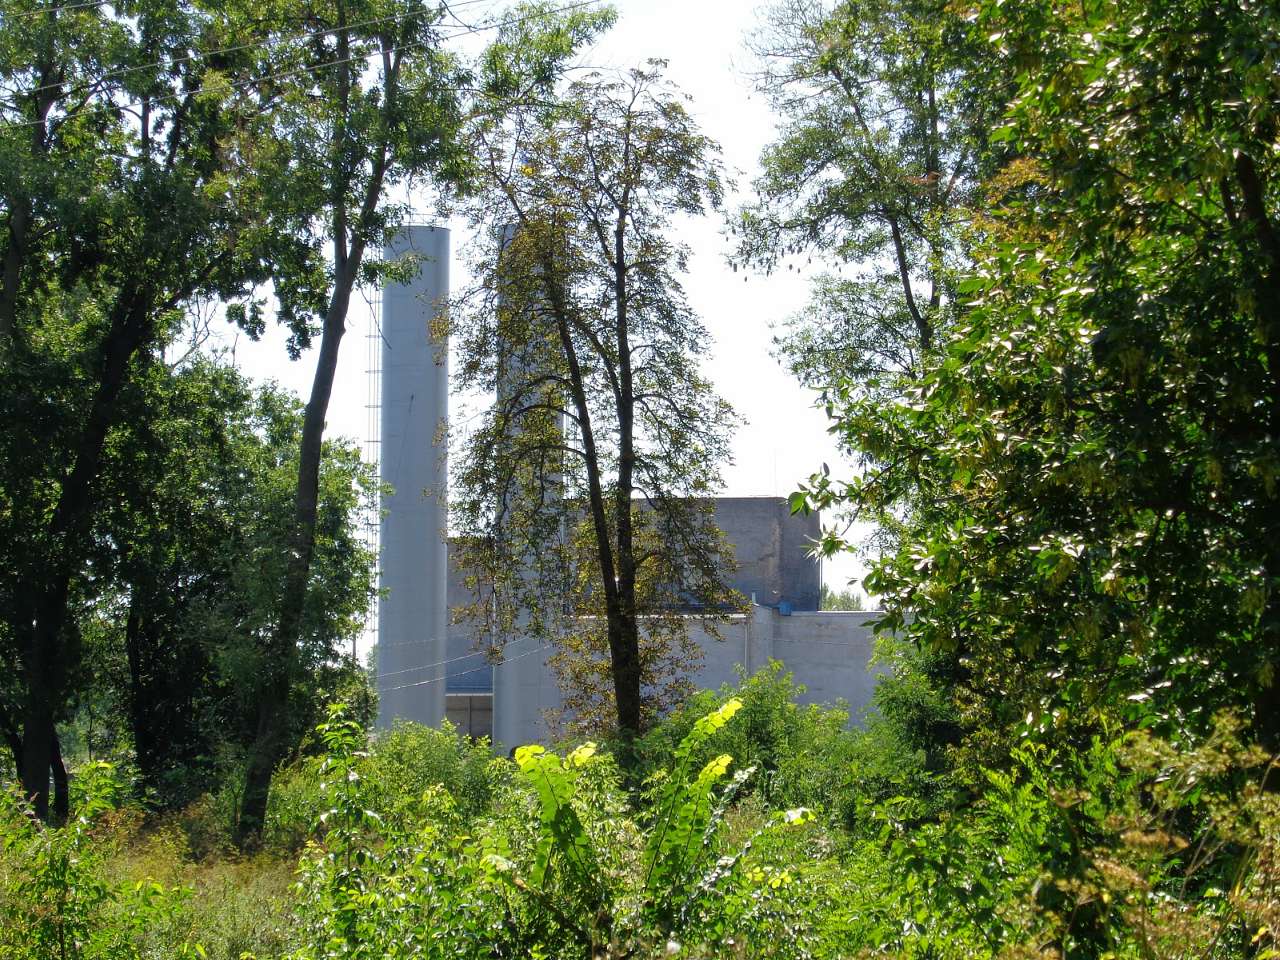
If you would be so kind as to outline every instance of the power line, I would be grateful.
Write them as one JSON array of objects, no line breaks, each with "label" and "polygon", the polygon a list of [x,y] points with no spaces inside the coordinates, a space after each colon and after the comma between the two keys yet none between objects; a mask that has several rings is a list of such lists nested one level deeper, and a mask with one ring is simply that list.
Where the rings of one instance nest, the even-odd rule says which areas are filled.
[{"label": "power line", "polygon": [[[431,663],[375,675],[372,679],[378,680],[398,675],[429,669],[454,663],[477,656],[483,656],[482,651],[473,651],[463,655]],[[379,649],[394,645],[405,645],[419,643],[423,641],[401,641],[395,644],[380,644]],[[529,637],[525,636],[508,642],[505,646],[512,646]]]},{"label": "power line", "polygon": [[[382,694],[444,681],[447,677],[442,676],[412,683],[405,684],[380,690],[378,693]],[[551,649],[552,644],[545,644],[540,647],[493,665],[493,670],[529,656]]]},{"label": "power line", "polygon": [[[425,40],[314,64],[278,73],[249,78],[230,84],[230,89],[236,90],[273,80],[278,80],[317,71],[325,68],[372,58],[391,53],[398,53],[424,46],[437,40],[444,42],[468,35],[518,24],[540,17],[544,13],[536,13],[477,26],[443,35],[432,40]],[[179,99],[196,91],[169,93],[142,101],[113,102],[116,107],[141,106],[145,103],[156,104]],[[576,0],[578,1],[552,9],[549,14],[562,13],[596,4],[600,0]],[[4,125],[0,129],[13,129],[41,125],[48,121],[13,121]],[[456,88],[461,92],[474,92],[474,88]],[[262,40],[259,45],[267,44],[268,40]]]},{"label": "power line", "polygon": [[44,9],[38,9],[19,14],[14,18],[21,19],[50,14],[56,14],[61,12],[103,6],[114,0],[86,0],[86,2],[60,5]]}]

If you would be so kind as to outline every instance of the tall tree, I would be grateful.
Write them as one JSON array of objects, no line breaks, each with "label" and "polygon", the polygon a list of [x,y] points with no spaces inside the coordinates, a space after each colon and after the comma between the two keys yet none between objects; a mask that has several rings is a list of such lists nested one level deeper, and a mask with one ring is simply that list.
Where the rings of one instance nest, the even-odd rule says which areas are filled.
[{"label": "tall tree", "polygon": [[215,46],[226,21],[221,11],[197,3],[131,4],[126,17],[103,5],[34,5],[14,0],[0,4],[0,116],[0,218],[0,342],[3,466],[0,542],[7,574],[2,592],[4,644],[19,677],[5,731],[20,742],[22,786],[40,816],[48,814],[50,771],[63,783],[55,725],[66,710],[69,683],[78,668],[81,647],[70,605],[87,556],[94,516],[101,506],[100,482],[107,439],[121,416],[121,396],[152,349],[166,338],[176,318],[196,297],[232,297],[262,273],[258,199],[251,170],[235,180],[229,176],[231,154],[240,137],[252,138],[258,119],[240,107],[231,81],[246,64],[243,49],[207,59],[198,52]]},{"label": "tall tree", "polygon": [[961,241],[992,110],[982,86],[969,80],[983,65],[960,14],[940,0],[784,0],[767,10],[765,23],[750,41],[756,60],[755,84],[781,119],[778,139],[764,150],[755,201],[743,207],[731,223],[738,240],[737,256],[745,265],[777,270],[792,255],[816,256],[836,269],[816,277],[810,303],[788,322],[778,340],[781,355],[804,384],[819,389],[854,380],[870,395],[897,397],[903,381],[922,372],[924,355],[937,347],[955,305],[950,274],[964,260]]},{"label": "tall tree", "polygon": [[[478,288],[453,314],[462,388],[492,392],[495,400],[465,444],[454,503],[458,526],[470,534],[465,561],[494,592],[481,599],[494,642],[502,643],[514,628],[545,634],[596,629],[607,657],[616,729],[624,738],[640,731],[651,717],[641,639],[643,616],[678,603],[720,613],[727,598],[716,574],[724,563],[707,498],[717,487],[732,415],[698,370],[710,338],[684,299],[678,276],[687,266],[688,250],[674,238],[677,218],[701,215],[720,202],[722,185],[716,145],[697,130],[681,98],[660,77],[660,63],[612,79],[595,73],[573,83],[553,102],[512,111],[477,125],[475,138],[487,181],[471,208],[471,219],[491,240],[477,252]],[[588,560],[574,565],[568,557],[580,524],[585,526]],[[652,605],[641,607],[641,585],[649,577]],[[562,614],[599,613],[596,621],[562,618]]]},{"label": "tall tree", "polygon": [[414,0],[299,0],[285,12],[286,24],[308,24],[306,38],[270,48],[272,71],[302,78],[281,92],[263,85],[263,99],[280,99],[274,146],[289,158],[276,185],[297,234],[313,243],[314,256],[300,260],[301,271],[274,277],[282,318],[308,339],[312,317],[321,325],[317,365],[300,440],[293,541],[282,583],[279,623],[264,647],[257,737],[249,758],[238,832],[241,843],[252,843],[261,833],[273,769],[284,754],[292,707],[290,697],[315,542],[319,469],[325,420],[352,296],[358,285],[372,286],[387,274],[387,266],[368,256],[406,216],[406,208],[391,198],[395,188],[431,185],[444,194],[463,185],[470,171],[459,134],[469,88],[496,98],[522,85],[545,86],[571,51],[604,22],[601,15],[581,11],[558,16],[552,7],[535,4],[519,7],[498,24],[497,50],[507,51],[514,41],[529,41],[519,63],[532,69],[514,70],[490,52],[476,72],[444,49],[446,5],[424,5]]},{"label": "tall tree", "polygon": [[960,286],[971,305],[949,351],[917,384],[909,403],[889,408],[851,398],[837,410],[847,443],[884,454],[875,484],[820,484],[818,501],[908,486],[925,490],[901,549],[870,578],[898,627],[928,646],[958,651],[964,670],[955,689],[977,758],[1012,740],[1027,723],[1048,736],[1085,740],[1114,719],[1156,725],[1176,736],[1195,736],[1223,706],[1252,713],[1257,737],[1272,751],[1280,747],[1280,490],[1276,440],[1280,435],[1280,181],[1277,75],[1280,23],[1253,4],[1105,2],[1000,4],[980,3],[974,31],[1020,71],[1018,95],[994,136],[1021,155],[993,181],[978,270]]},{"label": "tall tree", "polygon": [[307,594],[316,541],[320,463],[325,422],[352,295],[359,283],[377,278],[377,259],[366,257],[369,246],[378,244],[399,210],[387,199],[392,188],[408,179],[458,165],[455,130],[460,113],[458,64],[442,50],[439,28],[444,8],[391,0],[306,0],[284,8],[278,28],[283,35],[305,24],[306,32],[266,50],[267,75],[293,75],[282,91],[272,81],[262,87],[262,98],[278,104],[272,147],[287,157],[278,181],[284,216],[313,247],[313,255],[298,263],[301,270],[274,278],[282,318],[300,333],[301,346],[313,335],[312,323],[318,320],[320,337],[316,368],[300,439],[288,560],[279,580],[278,620],[263,640],[259,674],[257,734],[248,760],[237,836],[242,843],[255,841],[261,832],[272,773],[286,751]]}]

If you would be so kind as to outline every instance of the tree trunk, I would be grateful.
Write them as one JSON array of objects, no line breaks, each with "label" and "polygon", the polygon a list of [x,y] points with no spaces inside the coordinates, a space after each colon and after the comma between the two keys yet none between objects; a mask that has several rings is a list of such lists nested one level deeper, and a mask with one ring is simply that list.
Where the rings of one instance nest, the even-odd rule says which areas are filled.
[{"label": "tree trunk", "polygon": [[[634,629],[635,617],[631,617],[632,629],[628,631],[619,594],[621,578],[611,539],[592,417],[586,395],[585,380],[573,340],[566,301],[555,277],[555,259],[548,253],[544,258],[544,275],[547,279],[548,298],[568,370],[569,389],[581,433],[587,478],[589,511],[592,521],[606,610],[607,630],[619,734],[625,744],[640,731],[640,678],[637,635]],[[625,749],[618,760],[625,768],[630,751]]]},{"label": "tree trunk", "polygon": [[54,789],[53,812],[54,821],[58,823],[65,823],[69,816],[70,808],[68,774],[62,757],[59,739],[55,730],[51,732],[52,748],[52,761],[51,765]]},{"label": "tree trunk", "polygon": [[367,156],[372,168],[353,227],[347,201],[352,165],[347,121],[355,80],[349,52],[350,39],[343,7],[339,4],[340,27],[336,32],[339,72],[339,111],[343,121],[335,125],[331,148],[331,207],[334,260],[334,290],[325,317],[317,368],[304,419],[295,502],[294,548],[287,565],[280,617],[267,654],[270,674],[265,695],[260,698],[257,731],[246,772],[244,797],[237,829],[237,843],[242,847],[258,842],[262,833],[273,770],[283,756],[290,709],[289,699],[315,541],[319,475],[324,427],[352,291],[364,257],[366,240],[377,210],[390,161],[389,114],[394,111],[401,58],[383,46],[383,119],[389,127]]},{"label": "tree trunk", "polygon": [[[1258,269],[1255,298],[1265,334],[1265,349],[1270,385],[1268,425],[1271,437],[1280,436],[1280,232],[1272,222],[1266,203],[1268,185],[1251,156],[1242,151],[1235,156],[1235,179],[1241,195],[1240,213],[1245,235],[1241,251],[1246,260],[1254,259]],[[1271,682],[1260,689],[1254,700],[1254,725],[1256,734],[1270,753],[1280,752],[1280,677],[1274,675]],[[1270,535],[1262,537],[1267,577],[1273,581],[1280,578],[1280,505],[1274,499],[1257,503],[1263,515],[1260,529],[1270,529]],[[1280,591],[1271,589],[1268,602],[1269,610],[1262,620],[1270,625],[1263,636],[1273,658],[1280,656],[1280,613]],[[1273,659],[1272,668],[1280,667]]]},{"label": "tree trunk", "polygon": [[318,503],[318,486],[325,420],[334,382],[341,340],[344,334],[350,296],[363,254],[363,244],[356,240],[350,257],[341,259],[335,291],[326,314],[317,366],[303,424],[295,500],[293,543],[285,576],[280,614],[264,666],[268,680],[258,699],[257,728],[246,771],[242,806],[237,827],[237,842],[243,849],[259,842],[264,824],[271,781],[277,764],[283,759],[290,711],[289,703],[313,554]]},{"label": "tree trunk", "polygon": [[162,778],[161,761],[165,754],[163,741],[173,735],[156,704],[160,696],[156,688],[160,680],[155,674],[154,653],[155,641],[149,637],[146,610],[148,593],[144,585],[134,583],[125,630],[125,646],[129,675],[129,718],[139,775],[142,785],[157,791]]},{"label": "tree trunk", "polygon": [[15,330],[17,301],[23,263],[25,254],[30,203],[23,198],[13,208],[8,222],[9,238],[0,272],[0,342],[12,339]]},{"label": "tree trunk", "polygon": [[23,793],[31,804],[33,813],[41,820],[49,821],[49,784],[54,752],[52,732],[54,723],[50,697],[34,695],[28,690],[28,706],[23,715],[22,750],[22,760],[19,771]]},{"label": "tree trunk", "polygon": [[630,356],[627,269],[625,238],[630,192],[629,186],[624,188],[618,203],[614,242],[615,347],[617,351],[618,383],[617,407],[619,431],[619,465],[614,507],[616,515],[618,584],[616,610],[610,609],[611,626],[610,643],[619,733],[625,745],[642,731],[641,671],[636,600],[636,571],[632,509],[635,458],[634,441],[634,388]]},{"label": "tree trunk", "polygon": [[23,754],[19,772],[23,790],[39,818],[49,818],[49,775],[55,759],[54,723],[65,699],[65,679],[76,658],[76,650],[67,644],[65,634],[70,583],[83,562],[87,533],[96,504],[93,496],[107,434],[115,420],[118,400],[127,378],[129,364],[150,335],[150,297],[141,291],[122,292],[115,304],[107,337],[101,348],[101,366],[97,389],[83,431],[75,447],[73,466],[63,483],[49,529],[50,549],[42,581],[34,585],[34,624],[21,626],[26,638],[24,653],[25,704],[23,710]]}]

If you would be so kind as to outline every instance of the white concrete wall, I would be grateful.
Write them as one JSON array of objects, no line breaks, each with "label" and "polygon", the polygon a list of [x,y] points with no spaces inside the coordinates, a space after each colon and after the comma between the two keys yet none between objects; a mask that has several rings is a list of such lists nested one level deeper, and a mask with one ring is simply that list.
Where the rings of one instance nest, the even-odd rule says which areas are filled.
[{"label": "white concrete wall", "polygon": [[[871,664],[875,640],[870,625],[880,614],[873,612],[822,611],[781,615],[772,608],[755,606],[750,614],[734,617],[719,626],[723,640],[713,639],[702,626],[694,624],[691,632],[705,654],[693,681],[702,690],[738,683],[740,665],[750,675],[767,666],[770,659],[777,659],[807,691],[800,697],[802,703],[847,703],[853,723],[871,707],[876,680],[882,669]],[[545,662],[551,650],[539,651],[540,643],[529,638],[508,646],[508,662],[495,667],[494,739],[504,750],[528,742],[547,742],[544,711],[560,709],[561,697],[554,675]]]},{"label": "white concrete wall", "polygon": [[841,699],[848,703],[852,720],[856,722],[871,705],[877,679],[885,669],[882,665],[871,666],[875,640],[870,624],[883,615],[878,612],[819,611],[795,613],[786,617],[775,615],[772,655],[784,664],[807,689],[801,700],[807,703],[832,703]]},{"label": "white concrete wall", "polygon": [[715,522],[733,545],[737,567],[727,577],[727,582],[749,599],[754,595],[757,603],[770,607],[786,601],[796,610],[817,611],[819,606],[822,577],[821,560],[810,555],[813,545],[821,536],[820,514],[792,515],[786,497],[719,497],[714,500]]},{"label": "white concrete wall", "polygon": [[504,649],[504,660],[494,665],[493,740],[496,750],[506,752],[523,744],[548,741],[545,711],[561,709],[562,699],[555,675],[547,661],[554,651],[547,642],[539,638],[523,635],[508,642]]},{"label": "white concrete wall", "polygon": [[441,441],[447,419],[448,383],[447,352],[430,339],[430,324],[449,292],[449,231],[441,228],[409,226],[396,236],[384,251],[385,258],[418,257],[418,274],[403,284],[388,284],[382,298],[381,480],[394,489],[383,498],[384,515],[381,527],[380,586],[387,591],[379,607],[378,665],[381,725],[400,718],[437,726],[445,716],[444,662],[447,658],[446,446]]}]

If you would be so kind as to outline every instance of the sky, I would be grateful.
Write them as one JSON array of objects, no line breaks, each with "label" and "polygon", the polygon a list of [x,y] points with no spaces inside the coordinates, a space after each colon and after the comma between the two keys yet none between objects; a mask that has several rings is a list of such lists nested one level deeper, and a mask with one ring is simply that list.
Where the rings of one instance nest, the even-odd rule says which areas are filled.
[{"label": "sky", "polygon": [[[713,337],[705,372],[743,420],[733,442],[733,463],[724,467],[725,496],[787,495],[826,462],[837,475],[848,470],[828,432],[825,414],[814,406],[815,394],[800,387],[772,355],[773,329],[807,300],[807,281],[803,273],[783,271],[770,276],[732,271],[725,259],[729,249],[719,216],[680,225],[681,236],[693,250],[685,293]],[[746,36],[762,22],[762,8],[747,0],[616,0],[618,24],[577,59],[584,68],[624,69],[657,57],[668,61],[667,77],[691,97],[690,110],[704,132],[720,143],[726,168],[737,173],[739,196],[747,196],[761,149],[772,139],[776,125],[767,105],[751,90]],[[327,434],[363,442],[368,432],[368,305],[356,300],[344,342],[327,424]],[[282,335],[275,331],[256,344],[241,336],[227,340],[241,369],[254,378],[275,380],[306,398],[314,369],[314,350],[297,361],[288,360]],[[824,581],[836,590],[864,572],[854,556],[824,561]],[[466,236],[460,224],[453,224],[453,283],[458,288],[463,267],[457,253]],[[458,14],[469,21],[485,8],[478,4]]]}]

